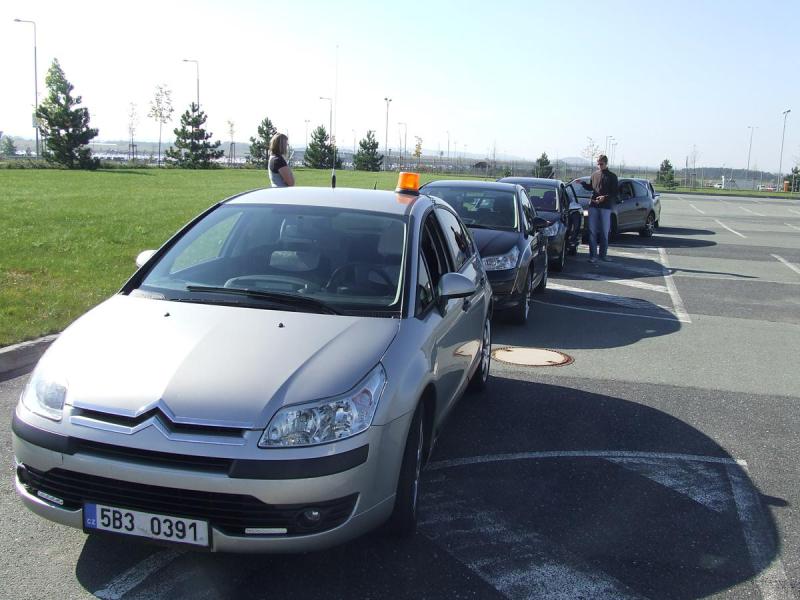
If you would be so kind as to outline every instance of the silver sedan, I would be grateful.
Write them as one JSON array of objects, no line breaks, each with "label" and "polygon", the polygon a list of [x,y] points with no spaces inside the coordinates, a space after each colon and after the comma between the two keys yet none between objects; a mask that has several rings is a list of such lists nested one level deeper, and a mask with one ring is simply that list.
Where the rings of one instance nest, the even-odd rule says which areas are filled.
[{"label": "silver sedan", "polygon": [[444,419],[468,385],[483,389],[489,374],[491,339],[491,289],[471,236],[448,204],[417,193],[413,187],[395,192],[343,189],[293,188],[252,191],[218,203],[189,223],[160,249],[139,255],[140,268],[118,293],[84,315],[63,332],[37,365],[15,411],[13,429],[17,493],[27,507],[45,518],[92,533],[106,532],[234,552],[298,552],[339,544],[383,524],[400,535],[415,530],[420,474]]}]

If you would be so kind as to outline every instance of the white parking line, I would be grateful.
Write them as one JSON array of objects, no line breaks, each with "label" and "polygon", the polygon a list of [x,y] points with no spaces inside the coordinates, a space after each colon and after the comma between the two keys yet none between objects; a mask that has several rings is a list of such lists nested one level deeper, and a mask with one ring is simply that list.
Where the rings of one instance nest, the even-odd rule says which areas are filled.
[{"label": "white parking line", "polygon": [[800,211],[790,208],[788,208],[789,211],[797,215],[800,215]]},{"label": "white parking line", "polygon": [[699,213],[705,215],[706,213],[702,210],[698,208],[693,204],[691,203],[689,203],[690,207],[692,208]]},{"label": "white parking line", "polygon": [[771,254],[771,256],[779,261],[790,269],[796,273],[800,275],[800,268],[792,264],[785,259],[780,256],[775,254]]},{"label": "white parking line", "polygon": [[738,207],[742,210],[752,214],[760,217],[764,217],[765,215],[759,213],[745,207],[740,207],[742,206]]},{"label": "white parking line", "polygon": [[584,273],[580,275],[580,279],[589,280],[600,281],[651,291],[662,293],[669,293],[667,287],[637,280],[631,279],[610,278],[599,274],[591,273]]},{"label": "white parking line", "polygon": [[717,223],[725,229],[729,231],[742,238],[746,239],[746,236],[732,229],[720,221],[716,219],[715,220],[716,224]]},{"label": "white parking line", "polygon": [[[674,322],[681,322],[677,317],[662,317],[645,314],[633,313],[627,313],[612,311],[597,309],[593,309],[568,305],[555,304],[547,302],[531,299],[531,302],[553,307],[592,313],[608,315],[659,320]],[[658,307],[663,309],[668,313],[671,311],[666,307]]]},{"label": "white parking line", "polygon": [[[780,556],[777,552],[779,545],[773,541],[760,499],[757,491],[741,470],[730,465],[726,468],[743,534],[750,558],[752,568],[756,575],[754,579],[763,600],[790,600],[794,598]],[[772,554],[776,555],[774,559],[769,559]]]},{"label": "white parking line", "polygon": [[102,589],[95,592],[95,596],[104,600],[119,600],[149,577],[165,567],[186,551],[170,550],[156,552],[138,563],[114,579]]},{"label": "white parking line", "polygon": [[786,226],[798,231],[800,231],[800,227],[787,223],[785,223]]},{"label": "white parking line", "polygon": [[691,323],[691,319],[687,311],[679,294],[671,273],[667,251],[663,248],[659,248],[659,253],[661,262],[667,273],[663,274],[666,286],[672,300],[675,314],[681,322]]},{"label": "white parking line", "polygon": [[559,291],[596,301],[613,304],[627,308],[639,310],[650,308],[653,304],[645,300],[637,298],[616,295],[604,292],[594,291],[551,282],[548,282],[548,289]]}]

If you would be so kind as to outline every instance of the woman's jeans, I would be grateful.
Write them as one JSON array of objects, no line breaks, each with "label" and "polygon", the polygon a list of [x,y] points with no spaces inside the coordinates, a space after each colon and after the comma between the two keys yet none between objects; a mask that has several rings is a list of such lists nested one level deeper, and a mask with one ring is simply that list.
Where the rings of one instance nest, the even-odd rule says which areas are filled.
[{"label": "woman's jeans", "polygon": [[606,257],[608,245],[608,240],[611,223],[611,210],[594,206],[590,206],[588,210],[589,239],[590,257],[597,257],[597,246],[599,241],[599,257]]}]

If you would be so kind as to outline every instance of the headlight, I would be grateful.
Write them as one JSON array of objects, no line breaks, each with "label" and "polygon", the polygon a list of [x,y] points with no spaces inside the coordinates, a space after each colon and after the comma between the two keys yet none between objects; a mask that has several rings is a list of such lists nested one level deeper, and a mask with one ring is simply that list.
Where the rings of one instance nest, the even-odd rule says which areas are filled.
[{"label": "headlight", "polygon": [[382,365],[378,364],[359,384],[344,396],[301,405],[288,406],[278,411],[272,419],[261,438],[258,445],[263,448],[308,446],[332,442],[353,436],[366,430],[371,424],[386,383],[386,375]]},{"label": "headlight", "polygon": [[67,392],[67,386],[65,380],[42,364],[36,368],[21,397],[22,403],[27,409],[36,414],[55,421],[61,421],[63,408]]},{"label": "headlight", "polygon": [[558,232],[559,228],[559,224],[560,223],[556,222],[545,228],[542,230],[542,234],[548,237],[555,236]]},{"label": "headlight", "polygon": [[519,254],[519,250],[515,245],[508,253],[497,256],[487,256],[482,258],[484,268],[488,271],[514,269],[517,265]]}]

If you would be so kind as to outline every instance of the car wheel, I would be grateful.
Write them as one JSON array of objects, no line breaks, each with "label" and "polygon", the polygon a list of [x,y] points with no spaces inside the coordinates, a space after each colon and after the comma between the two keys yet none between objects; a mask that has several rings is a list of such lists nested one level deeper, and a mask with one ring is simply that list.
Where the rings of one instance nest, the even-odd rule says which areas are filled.
[{"label": "car wheel", "polygon": [[530,297],[532,285],[532,275],[530,270],[528,270],[523,292],[522,297],[518,305],[513,309],[512,318],[513,322],[519,325],[524,325],[528,319],[530,311]]},{"label": "car wheel", "polygon": [[538,285],[534,288],[533,293],[538,294],[544,293],[547,285],[548,277],[548,271],[546,268],[543,273],[542,277]]},{"label": "car wheel", "polygon": [[485,390],[487,386],[491,362],[491,319],[488,314],[484,324],[482,340],[480,351],[480,363],[478,368],[473,375],[469,385],[470,389],[476,391],[481,391]]},{"label": "car wheel", "polygon": [[396,536],[405,536],[413,534],[416,529],[420,479],[424,456],[425,435],[423,417],[423,404],[419,403],[413,416],[404,451],[397,488],[393,512],[386,525],[387,531]]},{"label": "car wheel", "polygon": [[564,268],[565,264],[567,249],[567,241],[565,238],[563,241],[561,250],[558,256],[554,262],[550,263],[549,268],[557,272],[561,272]]},{"label": "car wheel", "polygon": [[644,227],[639,231],[640,236],[647,238],[652,237],[654,232],[655,226],[655,217],[654,213],[650,212],[647,217]]}]

